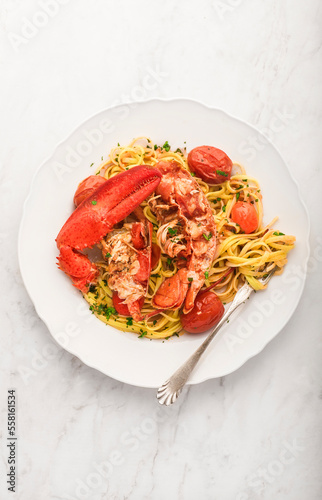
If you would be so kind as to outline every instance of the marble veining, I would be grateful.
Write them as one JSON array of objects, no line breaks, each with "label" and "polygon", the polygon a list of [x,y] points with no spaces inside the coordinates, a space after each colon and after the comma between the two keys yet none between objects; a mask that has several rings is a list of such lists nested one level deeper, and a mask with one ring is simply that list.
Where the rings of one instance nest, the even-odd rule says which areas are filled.
[{"label": "marble veining", "polygon": [[[1,431],[0,492],[1,499],[38,500],[164,500],[272,500],[318,500],[322,497],[321,464],[321,279],[322,239],[320,235],[320,188],[322,179],[320,162],[321,84],[321,3],[317,0],[298,2],[287,0],[208,0],[179,2],[117,1],[55,0],[1,0],[0,5],[1,74],[0,163],[1,250],[0,255],[1,299]],[[42,321],[38,317],[24,287],[19,271],[17,251],[18,230],[24,203],[37,168],[78,124],[105,107],[130,100],[147,99],[153,97],[190,97],[222,109],[254,125],[273,141],[290,167],[311,215],[311,254],[308,277],[300,304],[284,330],[257,356],[229,376],[186,388],[174,407],[162,408],[156,402],[155,391],[124,385],[88,367],[56,345]],[[16,388],[17,406],[18,459],[16,493],[8,492],[6,480],[8,470],[6,441],[7,389]],[[147,74],[154,76],[148,87],[143,85]]]}]

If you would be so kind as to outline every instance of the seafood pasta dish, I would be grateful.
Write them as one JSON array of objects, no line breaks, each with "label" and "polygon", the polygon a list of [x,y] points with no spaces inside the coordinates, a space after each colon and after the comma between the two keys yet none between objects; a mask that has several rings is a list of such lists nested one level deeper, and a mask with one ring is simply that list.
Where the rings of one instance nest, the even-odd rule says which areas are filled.
[{"label": "seafood pasta dish", "polygon": [[[126,146],[117,144],[93,174],[81,181],[74,195],[75,209],[58,234],[56,241],[59,250],[58,265],[71,279],[74,286],[81,291],[91,310],[100,320],[120,330],[131,332],[152,339],[165,339],[183,332],[201,333],[215,325],[222,318],[225,304],[232,301],[237,291],[246,280],[256,291],[264,287],[258,280],[276,266],[280,275],[287,261],[288,252],[294,247],[295,237],[283,233],[273,227],[278,218],[263,226],[263,201],[259,181],[248,175],[244,167],[232,161],[226,153],[211,145],[202,145],[187,152],[184,146],[173,151],[167,140],[161,147],[145,137],[139,137]],[[91,259],[85,250],[95,247],[99,249],[100,258]]]}]

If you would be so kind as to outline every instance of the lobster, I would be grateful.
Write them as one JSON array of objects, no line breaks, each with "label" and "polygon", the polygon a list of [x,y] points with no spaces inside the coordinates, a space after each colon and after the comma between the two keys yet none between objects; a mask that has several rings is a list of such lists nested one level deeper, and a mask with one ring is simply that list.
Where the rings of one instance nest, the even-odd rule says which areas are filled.
[{"label": "lobster", "polygon": [[[151,272],[152,240],[152,224],[143,217],[128,223],[128,217],[121,228],[115,229],[107,235],[105,239],[101,241],[103,249],[103,256],[108,262],[108,286],[113,292],[113,304],[117,312],[124,316],[131,316],[136,321],[141,321],[143,318],[140,312],[144,302],[148,287],[148,282]],[[137,216],[138,208],[131,217]]]},{"label": "lobster", "polygon": [[151,209],[155,214],[160,225],[157,234],[157,239],[162,251],[173,258],[177,256],[178,270],[175,275],[164,280],[151,301],[153,306],[159,309],[178,309],[184,304],[183,313],[186,314],[193,309],[195,299],[204,283],[207,272],[216,256],[216,227],[214,217],[208,200],[191,174],[175,161],[160,161],[155,166],[163,176],[155,192],[155,196],[151,197],[149,201]]},{"label": "lobster", "polygon": [[57,246],[60,252],[58,259],[58,267],[71,278],[74,286],[84,293],[88,291],[89,285],[96,282],[99,272],[97,267],[81,250],[92,247],[99,242],[109,233],[113,230],[114,226],[130,214],[154,191],[160,182],[162,174],[158,170],[146,165],[140,165],[106,180],[101,177],[94,183],[89,177],[81,183],[73,198],[77,207],[62,227],[56,239]]}]

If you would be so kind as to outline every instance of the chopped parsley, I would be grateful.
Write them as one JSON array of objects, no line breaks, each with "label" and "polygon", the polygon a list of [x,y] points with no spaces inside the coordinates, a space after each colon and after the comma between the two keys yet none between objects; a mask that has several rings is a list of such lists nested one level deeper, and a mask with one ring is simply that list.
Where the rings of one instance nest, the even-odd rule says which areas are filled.
[{"label": "chopped parsley", "polygon": [[191,282],[193,281],[193,278],[188,278],[188,281]]},{"label": "chopped parsley", "polygon": [[237,202],[240,196],[240,192],[239,192],[237,193],[236,194],[236,200]]},{"label": "chopped parsley", "polygon": [[170,228],[169,226],[168,231],[168,233],[172,236],[176,235],[177,233],[177,228]]},{"label": "chopped parsley", "polygon": [[208,279],[209,277],[209,273],[207,270],[205,273],[205,279]]},{"label": "chopped parsley", "polygon": [[164,141],[166,142],[162,145],[164,146],[158,146],[156,143],[154,146],[154,150],[157,150],[159,147],[161,151],[164,150],[167,152],[169,152],[171,148],[171,147],[168,142],[169,141]]},{"label": "chopped parsley", "polygon": [[133,319],[132,317],[128,317],[127,320],[126,325],[128,326],[132,326],[133,324]]},{"label": "chopped parsley", "polygon": [[212,233],[209,233],[209,235],[207,235],[204,233],[203,232],[203,237],[208,241],[211,239],[212,235]]},{"label": "chopped parsley", "polygon": [[195,177],[197,175],[193,172],[191,172],[191,176]]},{"label": "chopped parsley", "polygon": [[221,170],[216,170],[216,172],[219,176],[220,175],[227,177],[228,175],[229,174]]},{"label": "chopped parsley", "polygon": [[226,212],[226,206],[225,204],[222,208],[222,211],[225,212]]},{"label": "chopped parsley", "polygon": [[276,236],[280,236],[285,235],[284,233],[277,231],[276,231],[272,234]]},{"label": "chopped parsley", "polygon": [[147,331],[142,331],[142,333],[137,337],[140,338],[141,338],[147,335]]},{"label": "chopped parsley", "polygon": [[101,156],[101,161],[103,161],[103,156]]},{"label": "chopped parsley", "polygon": [[97,202],[96,200],[92,200],[91,202],[94,206],[95,204],[96,206]]},{"label": "chopped parsley", "polygon": [[90,293],[95,293],[96,291],[96,286],[94,285],[90,285],[89,290]]},{"label": "chopped parsley", "polygon": [[167,262],[168,266],[171,266],[172,262],[172,259],[171,258],[167,258]]},{"label": "chopped parsley", "polygon": [[107,258],[111,257],[111,255],[108,251],[105,256],[105,258]]},{"label": "chopped parsley", "polygon": [[93,163],[91,163],[90,166],[91,167],[95,164]]},{"label": "chopped parsley", "polygon": [[117,315],[117,312],[115,308],[113,307],[109,307],[105,304],[94,305],[94,304],[89,307],[93,314],[95,311],[97,314],[105,316],[106,319],[109,320],[111,315]]}]

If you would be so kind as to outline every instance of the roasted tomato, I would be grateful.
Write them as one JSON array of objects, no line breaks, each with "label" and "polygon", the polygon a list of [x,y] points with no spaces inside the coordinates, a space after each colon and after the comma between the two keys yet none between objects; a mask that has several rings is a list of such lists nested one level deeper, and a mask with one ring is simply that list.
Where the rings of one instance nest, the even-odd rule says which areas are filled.
[{"label": "roasted tomato", "polygon": [[210,291],[203,292],[199,292],[195,300],[194,308],[188,314],[181,314],[181,321],[184,329],[190,333],[202,333],[210,329],[218,323],[224,314],[224,306],[216,294]]},{"label": "roasted tomato", "polygon": [[105,178],[99,175],[91,175],[85,179],[79,184],[74,196],[74,203],[77,208],[88,196],[89,196],[99,187],[106,182]]},{"label": "roasted tomato", "polygon": [[209,184],[220,184],[230,179],[233,164],[229,157],[221,150],[217,148],[209,146],[201,146],[193,149],[188,155],[188,163],[189,167],[196,175]]},{"label": "roasted tomato", "polygon": [[239,225],[244,233],[249,234],[253,232],[257,229],[258,225],[258,216],[255,208],[252,204],[245,202],[237,202],[233,207],[231,213],[231,217],[233,221]]},{"label": "roasted tomato", "polygon": [[[131,314],[129,311],[127,304],[124,304],[122,299],[120,299],[117,292],[113,292],[112,301],[113,299],[113,305],[117,312],[119,314],[123,316],[131,316]],[[138,300],[139,305],[140,310],[143,306],[144,301],[144,297],[141,297],[142,298]]]}]

